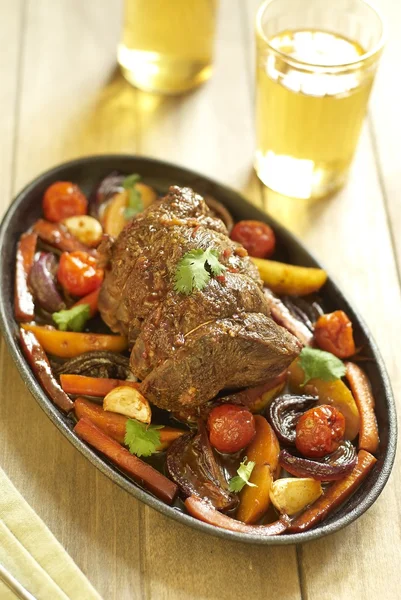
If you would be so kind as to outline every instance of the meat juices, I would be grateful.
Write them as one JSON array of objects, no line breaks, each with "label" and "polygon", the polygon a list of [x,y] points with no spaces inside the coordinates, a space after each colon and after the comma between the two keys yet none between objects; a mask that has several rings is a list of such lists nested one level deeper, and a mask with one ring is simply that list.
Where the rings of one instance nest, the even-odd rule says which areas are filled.
[{"label": "meat juices", "polygon": [[[123,230],[113,245],[104,243],[103,258],[107,265],[105,277],[99,297],[99,308],[103,319],[113,331],[126,335],[132,348],[130,363],[133,373],[142,381],[141,388],[144,395],[157,406],[171,411],[178,410],[184,406],[197,406],[208,401],[224,388],[238,388],[257,385],[277,376],[293,361],[300,351],[301,345],[296,338],[272,320],[257,269],[248,256],[243,256],[243,247],[229,239],[224,223],[212,214],[204,200],[191,189],[172,186],[165,198],[136,216]],[[202,291],[195,290],[188,296],[174,291],[175,274],[179,260],[190,250],[214,248],[218,253],[220,262],[228,268],[223,278],[212,278]]]}]

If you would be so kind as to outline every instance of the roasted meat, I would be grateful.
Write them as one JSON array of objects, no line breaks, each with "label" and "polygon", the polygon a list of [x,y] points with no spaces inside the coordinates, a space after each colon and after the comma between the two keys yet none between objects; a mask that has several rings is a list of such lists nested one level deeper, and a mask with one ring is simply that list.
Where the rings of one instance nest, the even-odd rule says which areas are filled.
[{"label": "roasted meat", "polygon": [[[183,406],[197,406],[209,400],[224,388],[237,388],[256,385],[276,376],[285,369],[301,350],[295,337],[271,320],[258,272],[242,247],[228,238],[226,227],[221,220],[213,216],[203,199],[188,188],[180,188],[173,186],[163,200],[151,206],[132,220],[122,232],[114,244],[106,243],[100,248],[106,267],[106,274],[99,298],[99,307],[103,318],[113,331],[127,335],[132,348],[130,368],[142,382],[142,390],[149,400],[167,410],[177,410]],[[220,261],[227,269],[223,278],[211,278],[205,289],[186,295],[173,290],[178,261],[191,249],[216,249]]]}]

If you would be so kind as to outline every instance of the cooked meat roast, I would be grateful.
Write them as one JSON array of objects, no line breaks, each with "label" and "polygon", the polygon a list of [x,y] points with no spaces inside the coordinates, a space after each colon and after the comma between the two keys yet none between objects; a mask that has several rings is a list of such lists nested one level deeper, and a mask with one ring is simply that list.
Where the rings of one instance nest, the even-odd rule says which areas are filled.
[{"label": "cooked meat roast", "polygon": [[[113,244],[105,242],[99,249],[107,266],[105,278],[99,297],[99,309],[104,320],[113,331],[127,335],[132,350],[130,364],[132,371],[142,382],[141,387],[145,396],[157,406],[170,410],[177,410],[183,406],[196,406],[208,401],[224,388],[238,388],[260,384],[282,372],[299,353],[301,345],[295,338],[271,319],[258,272],[242,247],[229,239],[224,222],[213,216],[202,197],[190,189],[173,186],[165,198],[136,216],[125,228]],[[176,269],[181,258],[192,249],[216,249],[220,261],[227,269],[222,277],[212,278],[203,290],[194,290],[189,296],[174,290]]]}]

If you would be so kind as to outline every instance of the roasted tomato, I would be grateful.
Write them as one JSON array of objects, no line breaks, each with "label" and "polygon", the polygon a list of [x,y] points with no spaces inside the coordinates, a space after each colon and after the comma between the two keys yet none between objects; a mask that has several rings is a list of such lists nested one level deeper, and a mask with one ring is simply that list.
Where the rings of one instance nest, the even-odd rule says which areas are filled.
[{"label": "roasted tomato", "polygon": [[307,457],[313,458],[322,457],[332,453],[337,449],[344,438],[345,426],[345,419],[341,412],[329,405],[321,405],[306,411],[299,419],[296,426],[296,436],[295,441],[298,451]]},{"label": "roasted tomato", "polygon": [[211,445],[219,451],[223,453],[234,453],[246,447],[252,440],[256,432],[254,417],[252,413],[245,407],[232,404],[223,404],[216,407],[210,412],[207,423]]},{"label": "roasted tomato", "polygon": [[49,221],[54,222],[59,222],[69,217],[77,215],[85,215],[87,212],[88,203],[85,196],[78,186],[70,182],[58,181],[46,189],[43,199],[43,209],[45,218]]},{"label": "roasted tomato", "polygon": [[57,276],[59,282],[68,293],[74,296],[83,296],[88,294],[97,289],[100,285],[103,279],[103,270],[97,267],[96,259],[84,252],[77,251],[75,252],[61,254]]},{"label": "roasted tomato", "polygon": [[261,258],[268,258],[273,254],[275,247],[275,235],[272,229],[266,224],[262,222],[251,220],[244,220],[237,223],[232,230],[230,238],[242,244],[250,256]]},{"label": "roasted tomato", "polygon": [[314,332],[314,337],[317,344],[320,348],[331,353],[340,358],[346,358],[352,356],[356,350],[353,335],[352,323],[346,314],[343,311],[339,310],[332,313],[322,315],[316,322]]}]

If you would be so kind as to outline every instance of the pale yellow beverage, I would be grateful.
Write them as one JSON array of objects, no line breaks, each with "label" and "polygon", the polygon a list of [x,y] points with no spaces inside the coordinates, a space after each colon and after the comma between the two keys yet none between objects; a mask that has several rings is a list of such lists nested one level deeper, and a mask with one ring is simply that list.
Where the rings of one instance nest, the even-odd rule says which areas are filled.
[{"label": "pale yellow beverage", "polygon": [[129,82],[143,90],[167,94],[177,94],[188,90],[198,85],[210,77],[212,70],[212,66],[217,0],[125,0],[125,10],[123,35],[118,51],[118,60],[124,75]]}]

